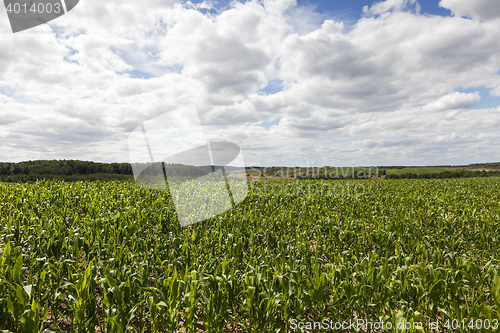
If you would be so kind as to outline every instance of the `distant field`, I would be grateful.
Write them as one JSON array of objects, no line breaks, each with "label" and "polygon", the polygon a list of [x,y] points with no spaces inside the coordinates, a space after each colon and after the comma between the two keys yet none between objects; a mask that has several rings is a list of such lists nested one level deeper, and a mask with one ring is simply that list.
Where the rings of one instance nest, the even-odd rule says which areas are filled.
[{"label": "distant field", "polygon": [[465,170],[468,171],[494,171],[499,170],[498,168],[484,167],[478,167],[474,166],[476,167],[462,167],[452,168],[448,168],[448,170],[455,171]]},{"label": "distant field", "polygon": [[458,171],[462,170],[473,171],[479,171],[486,170],[484,171],[498,170],[498,167],[490,165],[472,165],[465,167],[418,167],[398,169],[385,169],[387,174],[407,174],[405,173],[421,174],[438,173],[446,171]]},{"label": "distant field", "polygon": [[[417,175],[441,173],[445,171],[495,171],[500,169],[500,163],[489,163],[485,164],[472,164],[467,166],[455,167],[438,166],[416,167],[399,167],[395,166],[389,167],[324,167],[283,167],[273,166],[262,168],[252,167],[245,170],[238,170],[227,168],[226,172],[229,177],[242,179],[246,177],[250,181],[269,181],[303,179],[310,179],[325,178],[326,173],[326,179],[341,179],[346,177],[365,178],[358,175],[364,171],[366,172],[366,178],[373,178],[382,177],[385,175],[399,175],[410,174]],[[112,168],[116,172],[110,173],[112,167],[104,173],[77,174],[75,170],[66,171],[70,174],[61,174],[60,166],[55,166],[52,170],[53,174],[43,174],[47,170],[40,168],[31,170],[21,167],[22,163],[14,164],[15,169],[14,173],[10,173],[7,168],[10,164],[7,163],[7,167],[2,167],[0,162],[0,182],[36,182],[37,179],[56,180],[71,182],[80,181],[110,181],[114,180],[125,181],[134,181],[134,175],[126,173],[124,163],[120,166],[123,170],[123,174],[117,172],[115,167]],[[166,177],[170,180],[177,178],[175,173]],[[187,166],[188,174],[193,174],[192,166]],[[36,174],[37,170],[43,173]],[[178,176],[184,178],[189,176]],[[169,166],[175,169],[176,166]]]},{"label": "distant field", "polygon": [[[381,170],[379,167],[377,175],[377,168],[373,167],[327,167],[325,170],[325,167],[292,167],[288,168],[274,167],[268,167],[264,169],[250,169],[246,170],[247,178],[252,181],[263,180],[271,181],[274,180],[284,180],[299,179],[311,176],[313,178],[319,175],[322,176],[326,173],[330,179],[335,177],[342,178],[345,175],[353,175],[364,170],[369,178],[372,176],[381,175]],[[231,175],[230,171],[227,175]]]},{"label": "distant field", "polygon": [[418,174],[435,173],[439,173],[447,170],[451,170],[451,168],[441,167],[417,167],[415,168],[391,169],[385,169],[387,174],[400,174],[411,173]]},{"label": "distant field", "polygon": [[[355,174],[364,170],[370,175],[375,175],[382,176],[382,170],[386,170],[386,174],[402,174],[411,173],[415,174],[438,173],[448,170],[458,170],[454,168],[438,167],[419,167],[395,169],[378,168],[378,175],[377,172],[377,168],[347,167],[337,167],[339,168],[327,169],[327,175],[337,175],[341,177],[345,174]],[[265,172],[267,177],[263,177],[261,172],[260,174],[258,170],[246,170],[250,180],[276,180],[281,178],[285,179],[293,179],[293,168],[291,168],[288,175],[285,168],[284,177],[281,177],[280,171],[269,170]],[[303,177],[306,173],[306,168],[302,168],[299,173],[299,168],[297,168],[297,175],[302,175]],[[314,174],[316,175],[319,169],[320,174],[324,174],[324,168],[314,168]],[[309,168],[307,171],[307,175],[313,175],[313,168]]]}]

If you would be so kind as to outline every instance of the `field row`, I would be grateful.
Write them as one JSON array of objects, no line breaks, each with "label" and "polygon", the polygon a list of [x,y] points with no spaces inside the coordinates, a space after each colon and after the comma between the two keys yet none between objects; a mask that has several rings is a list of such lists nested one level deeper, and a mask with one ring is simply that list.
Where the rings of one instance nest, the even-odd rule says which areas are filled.
[{"label": "field row", "polygon": [[[174,332],[178,331],[235,332],[289,332],[293,321],[341,321],[361,319],[375,321],[407,322],[454,319],[497,319],[500,305],[499,251],[500,203],[500,177],[482,179],[432,180],[343,180],[336,182],[309,181],[257,182],[249,184],[249,196],[234,209],[212,219],[181,228],[168,192],[142,189],[133,183],[41,182],[34,184],[0,184],[0,329],[12,332],[66,331],[77,332]],[[299,190],[289,191],[286,187],[301,186]]]}]

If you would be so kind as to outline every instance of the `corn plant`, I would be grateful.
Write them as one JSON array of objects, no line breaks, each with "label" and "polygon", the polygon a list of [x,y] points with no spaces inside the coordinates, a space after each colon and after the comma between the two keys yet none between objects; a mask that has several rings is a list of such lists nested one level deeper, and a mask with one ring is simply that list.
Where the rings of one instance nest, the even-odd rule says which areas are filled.
[{"label": "corn plant", "polygon": [[[444,321],[498,320],[500,304],[500,236],[500,177],[463,179],[355,180],[300,180],[256,182],[248,184],[249,196],[234,209],[202,222],[183,227],[178,220],[173,200],[168,192],[140,188],[133,183],[40,181],[30,184],[0,183],[0,332],[234,332],[287,332],[292,330],[291,320],[339,322],[358,319],[408,324],[441,320],[441,328]],[[465,326],[448,331],[488,331]],[[394,327],[388,331],[422,332],[418,329],[402,330]],[[359,331],[375,331],[367,325]]]}]

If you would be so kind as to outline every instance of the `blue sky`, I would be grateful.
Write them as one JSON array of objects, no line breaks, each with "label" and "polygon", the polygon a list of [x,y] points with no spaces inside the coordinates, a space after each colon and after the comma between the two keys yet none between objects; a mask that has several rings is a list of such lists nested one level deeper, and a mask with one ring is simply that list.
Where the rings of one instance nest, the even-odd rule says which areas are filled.
[{"label": "blue sky", "polygon": [[[331,1],[303,0],[299,0],[298,4],[303,6],[308,5],[314,6],[316,11],[322,13],[328,13],[334,16],[339,14],[344,15],[349,15],[354,18],[359,17],[362,13],[363,6],[371,6],[375,1],[359,0],[339,1],[335,0]],[[452,12],[449,10],[439,6],[439,0],[420,0],[419,2],[421,9],[421,14],[429,13],[427,14],[449,16]]]},{"label": "blue sky", "polygon": [[[51,22],[17,34],[12,34],[5,10],[0,6],[0,159],[6,161],[45,159],[78,159],[108,162],[128,162],[128,135],[142,123],[179,108],[195,104],[208,140],[234,142],[241,146],[246,164],[257,165],[437,165],[500,161],[500,2],[496,0],[390,0],[378,1],[256,0],[241,2],[220,1],[211,9],[212,1],[148,0],[82,1],[69,13]],[[106,13],[113,13],[113,20],[104,19]]]},{"label": "blue sky", "polygon": [[[297,2],[298,6],[309,6],[314,7],[314,10],[319,13],[326,14],[332,17],[343,17],[347,19],[356,19],[360,17],[364,6],[370,6],[375,2],[379,2],[381,1],[359,0],[326,0],[322,1],[316,0],[298,0]],[[439,0],[419,0],[419,4],[421,8],[421,14],[427,13],[432,15],[451,16],[451,10],[439,6]],[[220,0],[218,1],[214,2],[214,6],[219,9],[228,8],[231,1],[227,0]],[[191,3],[201,3],[207,0],[192,0]]]}]

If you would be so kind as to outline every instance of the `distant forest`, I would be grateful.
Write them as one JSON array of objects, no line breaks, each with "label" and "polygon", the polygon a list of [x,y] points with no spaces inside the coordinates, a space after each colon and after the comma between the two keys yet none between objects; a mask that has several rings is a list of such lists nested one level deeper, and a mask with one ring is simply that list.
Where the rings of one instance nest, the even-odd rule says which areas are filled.
[{"label": "distant forest", "polygon": [[[134,180],[131,163],[102,163],[89,161],[71,160],[36,160],[14,163],[0,162],[0,182],[28,182],[43,179],[53,179],[67,181],[109,181],[113,180],[130,181]],[[447,171],[436,173],[424,173],[420,174],[412,173],[386,175],[385,169],[400,169],[409,167],[391,166],[382,166],[377,168],[381,169],[380,177],[384,175],[386,179],[457,178],[480,177],[500,176],[500,162],[496,163],[480,163],[461,166],[466,169]],[[194,167],[177,164],[164,164],[168,179],[177,180],[183,180],[195,178],[210,173],[211,166]],[[142,172],[144,176],[150,176],[163,175],[161,163],[155,163]],[[271,174],[283,172],[280,167],[246,167],[247,172],[264,170]],[[319,172],[315,175],[306,173],[301,179],[332,179],[324,174],[322,168],[318,168]],[[333,179],[353,178],[366,178],[364,172],[358,170],[352,175],[348,175]],[[236,170],[240,168],[226,167],[226,171]],[[486,169],[491,171],[477,171],[472,169]],[[448,167],[458,167],[456,166],[444,166]]]},{"label": "distant forest", "polygon": [[0,162],[0,175],[36,174],[37,175],[84,175],[101,173],[106,174],[112,174],[133,175],[131,165],[128,163],[103,163],[75,160],[35,160],[16,163],[10,163]]},{"label": "distant forest", "polygon": [[[434,167],[458,168],[481,169],[499,169],[500,171],[500,162],[496,162],[494,163],[478,163],[466,165],[436,165],[431,167]],[[400,169],[411,168],[430,167],[428,166],[380,166],[377,168],[382,169]]]},{"label": "distant forest", "polygon": [[[35,181],[39,179],[52,179],[68,181],[83,181],[87,180],[94,181],[98,180],[105,181],[117,180],[124,181],[129,181],[133,180],[133,173],[131,163],[103,163],[87,161],[73,160],[36,160],[16,163],[12,163],[0,162],[0,181],[7,182],[20,182]],[[176,164],[166,164],[165,169],[168,176],[178,179],[186,179],[198,177],[209,172],[195,167]],[[142,172],[145,174],[151,175],[164,174],[160,163],[155,163]]]},{"label": "distant forest", "polygon": [[385,178],[388,179],[441,179],[462,178],[485,177],[500,177],[500,170],[484,171],[459,170],[457,171],[445,171],[438,173],[429,173],[419,174],[411,173],[386,175]]}]

